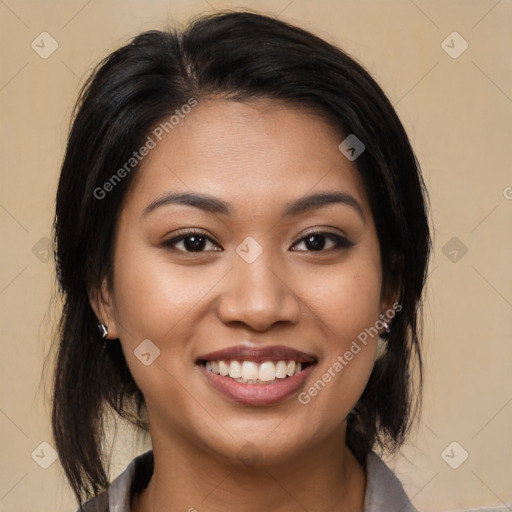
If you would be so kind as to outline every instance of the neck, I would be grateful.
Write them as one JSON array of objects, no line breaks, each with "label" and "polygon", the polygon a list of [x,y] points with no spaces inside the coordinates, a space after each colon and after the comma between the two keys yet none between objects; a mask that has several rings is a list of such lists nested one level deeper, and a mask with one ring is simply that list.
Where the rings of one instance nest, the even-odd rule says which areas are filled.
[{"label": "neck", "polygon": [[253,465],[223,461],[219,456],[206,452],[182,439],[178,442],[153,442],[154,472],[147,488],[133,498],[131,510],[135,512],[169,512],[179,510],[193,512],[217,512],[240,509],[246,512],[259,512],[264,509],[276,512],[301,512],[305,510],[363,512],[366,479],[364,471],[338,434],[332,438],[308,448],[285,462]]}]

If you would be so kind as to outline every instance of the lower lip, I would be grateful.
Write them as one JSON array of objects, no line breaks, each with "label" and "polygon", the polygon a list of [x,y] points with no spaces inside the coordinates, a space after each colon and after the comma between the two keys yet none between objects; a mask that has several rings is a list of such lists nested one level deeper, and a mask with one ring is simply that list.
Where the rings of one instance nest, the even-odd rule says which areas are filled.
[{"label": "lower lip", "polygon": [[277,379],[270,384],[246,384],[238,382],[228,377],[222,376],[206,370],[203,365],[199,365],[202,372],[214,388],[229,399],[241,404],[253,406],[263,406],[276,404],[285,400],[297,392],[313,369],[314,365],[312,363],[298,374],[282,379]]}]

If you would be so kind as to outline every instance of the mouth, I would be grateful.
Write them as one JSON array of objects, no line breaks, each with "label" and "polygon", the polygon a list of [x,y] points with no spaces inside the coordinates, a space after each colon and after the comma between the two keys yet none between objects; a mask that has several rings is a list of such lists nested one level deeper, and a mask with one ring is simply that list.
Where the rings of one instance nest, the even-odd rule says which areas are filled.
[{"label": "mouth", "polygon": [[213,388],[229,399],[242,404],[255,406],[272,405],[285,400],[298,391],[318,360],[311,355],[281,346],[254,348],[243,346],[237,346],[201,356],[196,360],[196,364]]}]

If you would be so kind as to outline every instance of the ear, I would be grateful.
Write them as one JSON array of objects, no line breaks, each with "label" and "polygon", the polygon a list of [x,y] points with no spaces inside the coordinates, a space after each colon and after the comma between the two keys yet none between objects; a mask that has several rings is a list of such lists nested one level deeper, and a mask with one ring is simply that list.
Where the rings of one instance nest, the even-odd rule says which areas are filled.
[{"label": "ear", "polygon": [[107,278],[102,281],[101,289],[96,289],[89,291],[88,295],[91,306],[95,313],[99,323],[105,324],[108,330],[107,339],[117,339],[119,336],[117,323],[115,318],[113,298],[109,288]]},{"label": "ear", "polygon": [[383,294],[381,300],[380,307],[380,314],[385,316],[389,319],[388,322],[391,326],[391,320],[394,316],[397,310],[400,311],[401,307],[398,307],[399,303],[400,295],[399,291],[395,289],[390,290],[386,290]]},{"label": "ear", "polygon": [[382,284],[382,289],[380,307],[380,314],[389,318],[388,322],[391,326],[391,319],[395,316],[396,312],[401,310],[401,306],[399,303],[402,287],[401,278],[401,268],[403,261],[401,257],[394,256],[392,259],[392,267],[387,275],[387,279],[384,280]]}]

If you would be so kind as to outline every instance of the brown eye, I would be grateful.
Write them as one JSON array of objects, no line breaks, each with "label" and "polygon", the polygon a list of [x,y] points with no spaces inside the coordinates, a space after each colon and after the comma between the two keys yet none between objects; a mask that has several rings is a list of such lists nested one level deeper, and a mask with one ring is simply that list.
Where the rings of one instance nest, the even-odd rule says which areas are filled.
[{"label": "brown eye", "polygon": [[[206,252],[205,249],[207,249],[209,243],[215,247],[216,245],[211,239],[202,233],[194,232],[189,232],[191,233],[184,234],[166,241],[162,245],[165,247],[175,249],[181,252]],[[217,251],[220,249],[208,249]]]},{"label": "brown eye", "polygon": [[[333,233],[325,232],[312,232],[298,242],[301,243],[306,247],[305,251],[320,252],[326,250],[347,248],[352,247],[354,244],[345,238]],[[299,249],[301,252],[303,249]]]}]

